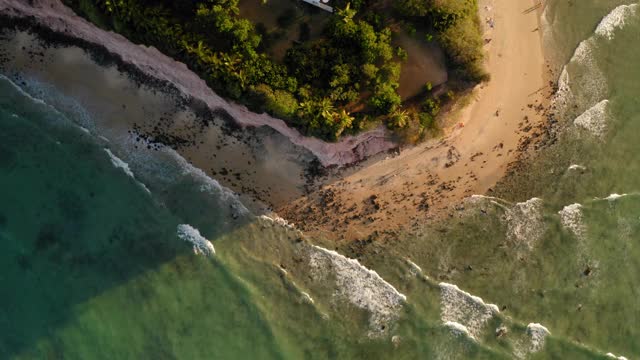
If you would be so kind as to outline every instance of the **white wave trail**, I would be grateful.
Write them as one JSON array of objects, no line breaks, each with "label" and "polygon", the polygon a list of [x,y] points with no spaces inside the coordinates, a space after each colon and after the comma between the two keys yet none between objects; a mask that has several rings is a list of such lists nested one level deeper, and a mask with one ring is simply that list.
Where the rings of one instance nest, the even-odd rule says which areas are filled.
[{"label": "white wave trail", "polygon": [[188,242],[193,245],[193,250],[195,254],[202,254],[206,256],[211,256],[215,255],[215,251],[214,247],[211,242],[202,236],[198,230],[187,224],[181,224],[177,226],[177,234],[180,239]]},{"label": "white wave trail", "polygon": [[542,200],[535,197],[524,202],[517,203],[505,213],[505,217],[507,224],[507,238],[514,242],[518,247],[524,247],[527,251],[531,250],[544,233],[544,224],[542,212]]},{"label": "white wave trail", "polygon": [[568,167],[568,170],[573,171],[585,171],[588,169],[585,166],[577,164],[573,164]]},{"label": "white wave trail", "polygon": [[614,354],[610,352],[605,354],[606,357],[619,360],[629,360],[626,357],[622,356],[617,356]]},{"label": "white wave trail", "polygon": [[539,351],[543,349],[545,343],[545,339],[550,333],[548,329],[540,324],[536,323],[531,323],[527,325],[527,334],[529,335],[531,342],[529,349],[529,352],[534,353]]},{"label": "white wave trail", "polygon": [[582,205],[577,203],[570,205],[566,206],[560,211],[558,213],[560,216],[561,222],[563,226],[574,234],[577,238],[582,239],[584,238],[586,230],[585,226],[583,222]]},{"label": "white wave trail", "polygon": [[[609,89],[606,77],[598,65],[594,53],[603,39],[608,42],[613,39],[615,31],[623,27],[629,18],[637,13],[638,4],[622,5],[613,10],[601,20],[593,35],[583,41],[579,44],[569,62],[563,68],[558,81],[558,89],[553,100],[553,106],[563,112],[575,109],[582,112],[603,100],[607,96]],[[571,77],[576,74],[581,76]]]},{"label": "white wave trail", "polygon": [[634,16],[637,12],[638,4],[631,4],[629,5],[622,5],[617,7],[601,20],[595,31],[595,34],[607,38],[608,40],[612,40],[614,36],[615,31],[623,27],[626,23],[629,17]]},{"label": "white wave trail", "polygon": [[132,179],[139,185],[149,194],[151,193],[149,189],[142,183],[136,180],[135,176],[127,163],[116,156],[108,149],[105,148],[104,150],[108,155],[113,166],[120,169],[128,176]]},{"label": "white wave trail", "polygon": [[423,273],[422,268],[414,262],[407,258],[406,260],[405,258],[406,263],[409,265],[410,269],[410,273],[415,276],[416,276]]},{"label": "white wave trail", "polygon": [[485,303],[482,298],[470,294],[460,289],[455,285],[442,282],[439,285],[441,292],[441,321],[446,324],[449,323],[456,323],[461,325],[466,329],[470,337],[474,338],[478,338],[483,328],[490,319],[499,313],[497,305]]},{"label": "white wave trail", "polygon": [[603,201],[605,200],[611,202],[617,201],[619,199],[626,197],[630,195],[635,195],[633,194],[629,194],[625,193],[621,194],[613,193],[608,196],[603,198],[597,198],[599,197],[594,198],[594,200],[599,201]]},{"label": "white wave trail", "polygon": [[609,100],[605,99],[588,109],[574,120],[574,125],[582,128],[586,130],[596,137],[601,137],[605,135],[609,116]]},{"label": "white wave trail", "polygon": [[295,230],[295,224],[291,223],[275,214],[271,214],[269,215],[260,215],[259,218],[268,222],[279,225],[286,228],[291,230]]},{"label": "white wave trail", "polygon": [[174,150],[170,148],[165,147],[161,150],[172,158],[180,168],[182,176],[190,176],[196,179],[201,184],[200,191],[214,195],[219,196],[222,201],[227,202],[233,211],[232,215],[234,218],[246,215],[250,213],[249,211],[240,200],[237,194],[222,185],[216,180],[210,177],[202,170],[194,166]]},{"label": "white wave trail", "polygon": [[444,323],[445,327],[449,328],[452,333],[457,336],[461,336],[463,335],[474,340],[476,340],[471,336],[468,329],[463,325],[456,322],[450,321],[448,321]]},{"label": "white wave trail", "polygon": [[370,313],[369,321],[370,329],[368,333],[369,337],[376,338],[384,336],[390,329],[390,325],[399,317],[401,308],[406,301],[406,296],[397,291],[392,285],[387,282],[374,271],[363,266],[357,260],[348,258],[334,251],[329,250],[313,245],[309,249],[309,262],[311,269],[311,275],[314,280],[321,281],[334,277],[336,289],[335,297],[344,299],[353,305]]}]

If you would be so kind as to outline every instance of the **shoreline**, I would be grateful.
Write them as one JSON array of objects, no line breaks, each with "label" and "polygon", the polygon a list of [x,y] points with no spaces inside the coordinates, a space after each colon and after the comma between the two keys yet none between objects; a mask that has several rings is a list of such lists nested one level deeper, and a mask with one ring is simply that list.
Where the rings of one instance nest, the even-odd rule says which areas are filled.
[{"label": "shoreline", "polygon": [[[538,3],[532,0],[519,0],[515,2],[492,0],[480,1],[480,17],[485,25],[484,38],[492,38],[487,47],[487,66],[493,80],[472,90],[473,102],[463,107],[459,104],[446,115],[445,136],[399,151],[399,145],[389,139],[389,133],[382,127],[357,135],[345,137],[339,143],[328,143],[318,139],[305,137],[282,121],[263,114],[252,113],[243,106],[222,99],[184,65],[159,53],[156,49],[133,44],[120,35],[102,30],[74,14],[57,0],[37,0],[38,8],[23,5],[14,0],[0,0],[0,18],[45,36],[46,41],[80,47],[96,58],[110,64],[114,63],[134,80],[177,95],[187,101],[200,101],[231,125],[242,127],[268,127],[315,156],[322,168],[310,170],[314,185],[305,185],[306,191],[288,195],[286,190],[280,189],[259,200],[266,201],[275,207],[275,212],[309,234],[348,240],[394,236],[399,233],[418,231],[427,222],[447,215],[465,196],[488,193],[525,154],[532,143],[539,142],[548,103],[543,89],[547,89],[540,31],[533,32],[524,26],[540,27],[539,11],[522,15],[522,11]],[[492,17],[495,29],[488,27],[485,21],[486,14]],[[192,154],[198,158],[199,152],[193,149]],[[521,48],[527,42],[534,46]]]},{"label": "shoreline", "polygon": [[336,143],[329,143],[315,138],[304,136],[297,130],[286,125],[283,120],[274,118],[265,113],[259,114],[251,112],[244,106],[225,100],[216,94],[194,73],[184,64],[168,57],[152,47],[134,44],[119,34],[105,31],[88,22],[75,14],[58,0],[35,0],[32,5],[25,5],[16,0],[1,0],[0,5],[1,16],[11,22],[19,23],[32,29],[39,29],[60,42],[77,46],[111,60],[125,68],[127,72],[138,75],[143,75],[146,83],[155,83],[168,91],[176,90],[185,97],[203,102],[213,111],[221,109],[241,127],[259,127],[266,126],[285,136],[293,144],[309,150],[324,167],[345,166],[357,163],[373,155],[397,148],[399,144],[393,141],[389,132],[382,126],[357,135],[346,136]]},{"label": "shoreline", "polygon": [[472,92],[473,102],[465,107],[454,109],[446,115],[448,125],[442,138],[429,141],[380,161],[365,161],[354,169],[330,174],[310,195],[276,211],[292,222],[303,224],[302,231],[326,237],[338,237],[342,241],[386,239],[418,232],[433,221],[453,214],[463,206],[460,202],[471,195],[491,193],[496,185],[511,171],[528,158],[530,152],[545,144],[547,133],[549,98],[554,93],[543,53],[538,11],[525,11],[538,4],[537,0],[486,0],[480,2],[480,14],[484,27],[484,38],[488,39],[486,65],[492,78],[488,83],[479,85]]}]

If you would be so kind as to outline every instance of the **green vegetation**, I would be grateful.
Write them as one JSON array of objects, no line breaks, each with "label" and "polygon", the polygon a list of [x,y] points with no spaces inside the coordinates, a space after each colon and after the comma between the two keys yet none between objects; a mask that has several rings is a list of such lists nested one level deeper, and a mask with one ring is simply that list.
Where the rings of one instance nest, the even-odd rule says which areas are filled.
[{"label": "green vegetation", "polygon": [[[237,0],[64,0],[67,4],[98,25],[117,31],[135,42],[154,46],[166,54],[185,63],[202,77],[218,94],[244,104],[254,111],[264,111],[283,119],[307,134],[334,141],[346,132],[355,132],[371,121],[385,121],[390,129],[411,129],[421,133],[434,126],[440,100],[432,96],[430,83],[422,96],[426,103],[403,103],[398,93],[401,66],[408,54],[404,49],[392,45],[393,29],[426,30],[429,37],[432,33],[445,50],[457,79],[473,83],[487,79],[482,64],[482,42],[478,30],[476,0],[447,1],[443,0],[398,0],[389,11],[380,11],[381,7],[389,7],[388,2],[377,0],[333,1],[337,11],[329,17],[321,36],[313,36],[307,23],[296,24],[295,11],[288,10],[277,17],[278,32],[270,31],[262,24],[255,24],[241,17]],[[266,54],[275,37],[283,37],[286,29],[298,29],[299,41],[289,47],[280,62]],[[400,21],[405,27],[396,26]]]},{"label": "green vegetation", "polygon": [[[483,41],[479,30],[480,26],[477,14],[477,0],[396,0],[395,5],[397,12],[412,23],[422,27],[436,34],[436,38],[445,51],[459,79],[477,82],[488,80],[488,74],[483,68],[483,52],[482,47]],[[428,33],[428,41],[432,35]]]}]

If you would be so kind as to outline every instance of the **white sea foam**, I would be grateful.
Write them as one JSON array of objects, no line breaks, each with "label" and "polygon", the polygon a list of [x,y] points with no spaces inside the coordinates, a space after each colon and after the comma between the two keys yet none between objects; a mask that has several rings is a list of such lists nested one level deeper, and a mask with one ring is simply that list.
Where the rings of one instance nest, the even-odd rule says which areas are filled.
[{"label": "white sea foam", "polygon": [[470,334],[468,328],[463,325],[453,321],[448,321],[444,323],[445,327],[449,328],[452,334],[456,335],[457,336],[465,336],[474,339]]},{"label": "white sea foam", "polygon": [[606,357],[615,359],[620,360],[629,360],[626,357],[622,356],[617,356],[614,354],[610,352],[606,354]]},{"label": "white sea foam", "polygon": [[608,92],[608,87],[607,80],[603,72],[598,66],[594,52],[597,46],[594,38],[590,38],[582,41],[576,49],[571,61],[574,66],[579,66],[582,76],[576,77],[571,85],[572,91],[575,96],[575,90],[579,89],[579,95],[572,100],[578,102],[579,110],[585,109],[591,106],[606,97]]},{"label": "white sea foam", "polygon": [[585,171],[587,168],[585,166],[576,164],[573,164],[568,167],[568,170],[573,171]]},{"label": "white sea foam", "polygon": [[549,330],[545,327],[540,324],[536,323],[531,323],[527,325],[527,334],[530,338],[531,344],[530,342],[529,352],[534,353],[539,351],[543,349],[545,342],[546,337],[550,334]]},{"label": "white sea foam", "polygon": [[606,132],[609,115],[609,100],[605,99],[588,109],[574,120],[574,125],[582,128],[588,131],[595,136],[600,137],[604,136]]},{"label": "white sea foam", "polygon": [[482,298],[470,294],[460,289],[455,285],[442,282],[439,285],[441,292],[441,320],[445,324],[450,322],[457,323],[465,327],[470,337],[474,338],[478,338],[485,325],[491,318],[499,313],[497,305],[485,303]]},{"label": "white sea foam", "polygon": [[507,224],[507,238],[516,244],[518,248],[524,248],[528,251],[532,249],[544,233],[544,225],[542,211],[542,200],[535,197],[525,202],[517,203],[505,213],[505,217]]},{"label": "white sea foam", "polygon": [[206,256],[211,256],[215,255],[215,251],[214,247],[211,242],[202,236],[198,230],[187,224],[181,224],[177,226],[177,234],[180,239],[184,241],[190,242],[193,246],[193,250],[195,254],[202,254]]},{"label": "white sea foam", "polygon": [[286,220],[274,214],[269,214],[271,215],[260,215],[261,219],[281,226],[292,230],[295,230],[295,225],[292,223],[290,223]]},{"label": "white sea foam", "polygon": [[415,275],[422,274],[422,268],[415,263],[409,259],[407,259],[409,258],[405,259],[407,263],[410,267],[410,271],[412,275]]},{"label": "white sea foam", "polygon": [[[638,3],[629,5],[621,5],[613,10],[601,20],[593,35],[579,44],[568,64],[564,66],[558,81],[558,90],[554,96],[553,105],[562,112],[575,108],[579,111],[584,111],[606,98],[609,90],[606,76],[598,66],[594,52],[601,43],[602,39],[609,41],[613,39],[615,31],[623,27],[627,22],[629,18],[637,13]],[[579,74],[574,79],[571,74]]]},{"label": "white sea foam", "polygon": [[608,83],[605,75],[598,65],[594,52],[597,47],[597,42],[594,37],[590,37],[579,44],[568,64],[564,66],[560,75],[558,82],[558,89],[553,100],[553,106],[562,114],[572,114],[576,111],[581,113],[606,97],[608,93]]},{"label": "white sea foam", "polygon": [[474,194],[467,198],[471,201],[493,200],[499,201],[503,201],[502,199],[495,197],[483,195]]},{"label": "white sea foam", "polygon": [[566,64],[562,69],[561,73],[558,79],[558,88],[551,101],[551,105],[559,114],[563,114],[569,110],[571,105],[574,101],[574,96],[573,92],[571,88],[571,77],[567,69]]},{"label": "white sea foam", "polygon": [[613,193],[606,197],[602,198],[595,198],[595,200],[606,200],[612,202],[624,197],[628,196],[628,194],[621,194]]},{"label": "white sea foam", "polygon": [[301,292],[302,297],[303,301],[308,302],[306,303],[314,304],[315,302],[313,298],[306,292]]},{"label": "white sea foam", "polygon": [[128,164],[116,156],[108,149],[104,149],[104,150],[108,155],[114,167],[122,169],[125,174],[132,178],[136,178],[135,177],[133,173],[130,169]]},{"label": "white sea foam", "polygon": [[465,199],[468,203],[473,204],[478,204],[484,202],[488,202],[492,204],[505,210],[509,208],[506,206],[510,204],[506,201],[502,199],[495,197],[483,195],[479,195],[475,194]]},{"label": "white sea foam", "polygon": [[566,206],[561,210],[557,213],[561,216],[560,217],[562,225],[568,230],[572,232],[577,238],[582,239],[584,238],[586,232],[586,228],[583,221],[582,206],[581,204],[576,203],[571,205]]},{"label": "white sea foam", "polygon": [[231,208],[234,217],[236,217],[249,214],[249,210],[242,203],[236,194],[229,189],[220,185],[218,181],[208,176],[205,172],[189,163],[186,159],[179,155],[175,150],[166,147],[162,150],[175,160],[181,170],[182,176],[191,176],[201,184],[200,191],[218,196],[223,201],[227,202]]},{"label": "white sea foam", "polygon": [[128,164],[113,154],[110,150],[105,148],[104,150],[108,155],[110,159],[113,166],[120,169],[128,176],[132,179],[148,193],[150,194],[150,190],[142,183],[136,180],[135,176],[131,170]]},{"label": "white sea foam", "polygon": [[391,326],[398,318],[403,305],[406,300],[406,296],[397,291],[392,285],[387,282],[374,271],[362,266],[357,260],[348,258],[336,252],[312,245],[309,252],[309,260],[312,278],[317,281],[323,281],[329,278],[335,278],[336,291],[333,295],[337,298],[344,299],[353,305],[370,313],[369,321],[370,329],[368,333],[370,337],[380,337],[387,334]]},{"label": "white sea foam", "polygon": [[595,31],[597,35],[605,37],[609,40],[613,39],[615,31],[623,27],[626,23],[629,17],[633,16],[637,13],[638,4],[633,4],[629,5],[622,5],[617,7],[601,20]]}]

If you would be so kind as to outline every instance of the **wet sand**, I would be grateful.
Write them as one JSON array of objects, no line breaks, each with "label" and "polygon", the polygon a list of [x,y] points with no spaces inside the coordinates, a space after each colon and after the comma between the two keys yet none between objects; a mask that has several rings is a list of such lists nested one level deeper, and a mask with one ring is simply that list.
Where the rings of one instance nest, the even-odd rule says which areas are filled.
[{"label": "wet sand", "polygon": [[[63,109],[81,125],[97,136],[102,136],[120,151],[120,156],[135,165],[135,153],[142,148],[154,148],[165,145],[172,147],[183,157],[226,187],[243,196],[243,202],[257,212],[273,205],[280,206],[303,195],[307,170],[316,159],[310,152],[289,142],[283,135],[267,127],[241,128],[209,111],[204,105],[192,102],[176,94],[167,94],[153,86],[137,83],[116,67],[97,64],[86,51],[77,47],[58,47],[48,46],[33,34],[11,31],[4,33],[5,40],[0,41],[1,71],[58,109]],[[48,92],[65,94],[66,99],[48,98]],[[47,86],[54,86],[56,91],[47,91]]]}]

